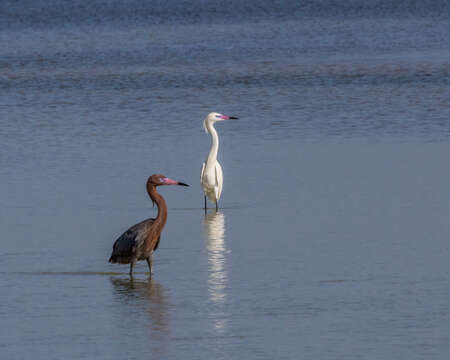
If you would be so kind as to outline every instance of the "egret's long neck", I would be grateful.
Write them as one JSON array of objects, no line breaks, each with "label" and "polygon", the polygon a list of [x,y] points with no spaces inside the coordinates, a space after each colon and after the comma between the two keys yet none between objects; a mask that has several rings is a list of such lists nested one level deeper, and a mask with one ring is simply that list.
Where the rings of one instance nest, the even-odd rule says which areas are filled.
[{"label": "egret's long neck", "polygon": [[212,140],[211,144],[211,148],[208,156],[207,163],[207,164],[210,163],[211,164],[216,162],[219,146],[219,140],[217,132],[214,127],[212,123],[208,122],[206,126],[208,131],[211,135],[211,140]]},{"label": "egret's long neck", "polygon": [[155,219],[153,227],[158,231],[161,232],[167,220],[167,208],[166,203],[163,197],[157,192],[156,188],[153,184],[149,183],[147,185],[147,190],[150,197],[154,203],[156,203],[158,211],[157,217]]}]

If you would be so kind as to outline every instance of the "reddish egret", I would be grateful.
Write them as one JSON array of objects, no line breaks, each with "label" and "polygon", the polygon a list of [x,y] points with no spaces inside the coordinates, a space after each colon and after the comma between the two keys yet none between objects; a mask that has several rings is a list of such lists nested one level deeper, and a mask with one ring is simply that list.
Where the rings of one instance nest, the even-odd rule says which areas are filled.
[{"label": "reddish egret", "polygon": [[219,145],[219,141],[217,132],[214,127],[214,122],[232,119],[239,119],[236,117],[223,115],[219,113],[211,112],[205,119],[203,125],[205,132],[210,133],[212,141],[210,151],[207,160],[203,163],[201,173],[201,184],[205,195],[204,200],[204,208],[206,213],[207,205],[207,198],[216,205],[216,212],[218,209],[218,202],[221,196],[223,181],[223,174],[221,166],[217,160],[217,156]]},{"label": "reddish egret", "polygon": [[113,263],[130,264],[130,275],[132,275],[134,264],[139,260],[146,260],[148,264],[151,277],[152,269],[152,254],[157,248],[160,240],[160,236],[167,219],[167,207],[164,198],[157,192],[156,187],[163,185],[174,185],[189,186],[187,184],[173,180],[159,174],[153,174],[148,180],[146,185],[148,193],[153,203],[157,205],[158,213],[155,219],[151,218],[143,221],[131,227],[116,240],[113,246],[113,250],[109,262]]}]

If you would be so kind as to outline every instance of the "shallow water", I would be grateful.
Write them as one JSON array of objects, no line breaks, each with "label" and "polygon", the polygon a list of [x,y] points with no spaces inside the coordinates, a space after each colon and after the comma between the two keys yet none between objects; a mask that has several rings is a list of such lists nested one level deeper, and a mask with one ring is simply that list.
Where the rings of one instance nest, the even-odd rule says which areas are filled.
[{"label": "shallow water", "polygon": [[[282,7],[261,1],[257,11],[232,2],[215,22],[216,2],[210,2],[197,13],[170,2],[149,8],[132,1],[125,11],[120,4],[95,1],[87,5],[56,6],[50,11],[42,1],[21,10],[11,1],[1,21],[0,94],[0,227],[3,231],[0,255],[0,350],[7,359],[136,359],[146,357],[166,359],[221,359],[364,358],[447,359],[449,348],[449,259],[450,172],[447,159],[450,148],[448,2],[422,3],[351,2],[343,8],[336,2],[308,2],[300,13],[295,2]],[[169,206],[169,217],[154,262],[154,276],[149,280],[146,262],[137,264],[134,279],[128,278],[128,266],[107,263],[114,240],[131,225],[156,213],[144,190],[148,175],[157,172],[190,184],[190,188],[169,187],[160,189]],[[220,157],[225,179],[220,211],[204,214],[199,174],[211,140],[202,130],[202,120],[210,110],[240,116],[239,120],[216,124],[221,141]],[[85,6],[98,6],[100,15],[84,18]]]}]

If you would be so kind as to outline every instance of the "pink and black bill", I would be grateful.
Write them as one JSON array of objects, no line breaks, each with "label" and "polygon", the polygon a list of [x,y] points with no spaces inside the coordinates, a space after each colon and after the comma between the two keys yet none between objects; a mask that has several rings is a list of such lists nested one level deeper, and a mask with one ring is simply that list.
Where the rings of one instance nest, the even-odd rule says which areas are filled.
[{"label": "pink and black bill", "polygon": [[189,185],[182,182],[177,181],[166,177],[167,178],[162,178],[161,181],[162,181],[164,185],[176,185],[185,186],[189,186]]},{"label": "pink and black bill", "polygon": [[215,116],[222,120],[238,119],[240,118],[233,116],[221,115],[217,115]]}]

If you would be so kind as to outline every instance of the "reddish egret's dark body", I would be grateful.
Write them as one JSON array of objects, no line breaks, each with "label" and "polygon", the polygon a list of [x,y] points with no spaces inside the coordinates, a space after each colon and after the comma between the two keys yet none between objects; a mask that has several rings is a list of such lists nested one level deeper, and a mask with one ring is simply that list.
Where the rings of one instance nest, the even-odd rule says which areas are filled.
[{"label": "reddish egret's dark body", "polygon": [[147,182],[147,191],[153,202],[157,204],[158,212],[156,219],[151,218],[143,221],[131,227],[116,240],[113,246],[113,252],[108,262],[115,263],[130,264],[130,275],[132,275],[134,265],[137,261],[145,259],[148,264],[151,277],[152,267],[152,253],[157,249],[160,239],[160,235],[167,219],[167,207],[164,198],[157,192],[156,187],[163,185],[176,185],[189,186],[186,184],[172,180],[160,174],[155,174],[150,176]]}]

